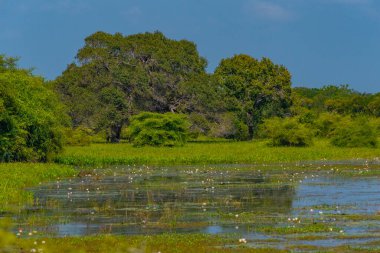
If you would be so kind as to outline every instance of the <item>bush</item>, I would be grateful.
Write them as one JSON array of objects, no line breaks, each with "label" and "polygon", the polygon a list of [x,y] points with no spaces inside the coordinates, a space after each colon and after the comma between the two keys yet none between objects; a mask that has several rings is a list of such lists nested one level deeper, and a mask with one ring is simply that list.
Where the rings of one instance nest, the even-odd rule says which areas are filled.
[{"label": "bush", "polygon": [[338,114],[334,113],[321,113],[317,119],[314,124],[314,128],[316,129],[316,135],[320,137],[330,137],[336,128],[344,118]]},{"label": "bush", "polygon": [[369,124],[368,119],[364,118],[358,118],[353,120],[349,119],[342,121],[336,128],[333,132],[331,142],[334,146],[343,147],[377,147],[377,138],[376,133],[374,128]]},{"label": "bush", "polygon": [[369,118],[369,122],[370,126],[374,129],[378,137],[380,137],[380,117],[371,117],[373,118]]},{"label": "bush", "polygon": [[15,62],[5,57],[0,55],[0,162],[5,161],[45,161],[49,159],[51,155],[59,152],[62,148],[63,135],[62,128],[65,119],[65,114],[57,97],[52,90],[47,87],[47,85],[42,78],[33,76],[29,71],[16,69]]},{"label": "bush", "polygon": [[187,139],[189,124],[184,115],[182,115],[171,113],[167,113],[163,114],[155,113],[144,112],[132,117],[130,125],[127,130],[128,139],[132,142],[134,146],[142,146],[146,145],[155,146],[179,146],[184,145]]},{"label": "bush", "polygon": [[73,129],[69,128],[65,130],[65,143],[66,145],[77,146],[85,146],[90,144],[92,140],[93,131],[91,129],[81,126],[78,127]]},{"label": "bush", "polygon": [[210,135],[215,138],[223,138],[237,140],[247,140],[249,137],[248,131],[248,127],[243,121],[239,119],[237,115],[233,113],[223,113],[218,119],[216,123],[213,123],[210,131]]},{"label": "bush", "polygon": [[314,134],[312,130],[306,127],[304,124],[300,123],[298,118],[276,118],[278,117],[265,120],[263,124],[260,126],[259,135],[260,137],[269,138],[271,139],[270,145],[275,146],[295,146],[299,147],[306,146],[310,146],[312,143],[312,139]]},{"label": "bush", "polygon": [[192,113],[189,115],[190,127],[189,129],[190,133],[190,137],[194,139],[198,138],[200,136],[207,136],[210,130],[210,124],[205,116],[201,114],[197,113]]}]

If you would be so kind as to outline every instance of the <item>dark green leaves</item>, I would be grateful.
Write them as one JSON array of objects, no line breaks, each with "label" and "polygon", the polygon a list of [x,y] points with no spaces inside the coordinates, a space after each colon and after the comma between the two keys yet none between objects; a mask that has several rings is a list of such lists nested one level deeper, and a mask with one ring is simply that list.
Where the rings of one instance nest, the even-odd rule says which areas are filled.
[{"label": "dark green leaves", "polygon": [[2,58],[3,63],[10,62],[11,66],[3,67],[0,73],[0,161],[44,161],[48,160],[50,156],[60,151],[62,146],[62,133],[61,128],[66,118],[63,109],[56,96],[47,86],[42,78],[31,75],[28,71],[22,70],[18,70],[15,65],[15,62]]}]

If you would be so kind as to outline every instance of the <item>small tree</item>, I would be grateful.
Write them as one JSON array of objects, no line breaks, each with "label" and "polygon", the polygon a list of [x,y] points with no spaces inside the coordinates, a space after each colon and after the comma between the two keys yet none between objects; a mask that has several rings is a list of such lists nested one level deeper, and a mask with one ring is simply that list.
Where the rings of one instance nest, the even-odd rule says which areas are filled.
[{"label": "small tree", "polygon": [[185,116],[180,114],[168,113],[162,114],[156,113],[144,112],[132,117],[130,125],[127,130],[127,134],[129,139],[133,144],[135,146],[142,146],[146,145],[155,146],[179,146],[184,145],[187,139],[189,124]]}]

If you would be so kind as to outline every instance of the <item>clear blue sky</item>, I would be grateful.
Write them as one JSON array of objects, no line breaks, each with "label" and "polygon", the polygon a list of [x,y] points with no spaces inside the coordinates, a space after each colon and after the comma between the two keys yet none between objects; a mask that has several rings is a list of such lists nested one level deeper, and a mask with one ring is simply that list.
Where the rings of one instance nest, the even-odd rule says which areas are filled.
[{"label": "clear blue sky", "polygon": [[353,88],[362,92],[380,92],[380,0],[149,0],[8,0],[0,0],[0,54],[21,57],[20,63],[22,67],[35,67],[35,73],[52,80],[58,75],[73,61],[77,50],[83,46],[83,41],[85,37],[99,30],[111,33],[120,32],[126,35],[142,32],[159,30],[169,37],[175,39],[187,39],[195,42],[200,52],[209,62],[208,71],[212,72],[221,59],[241,53],[248,54],[256,58],[269,57],[276,63],[285,65],[293,75],[293,86],[320,87],[327,84],[349,84]]}]

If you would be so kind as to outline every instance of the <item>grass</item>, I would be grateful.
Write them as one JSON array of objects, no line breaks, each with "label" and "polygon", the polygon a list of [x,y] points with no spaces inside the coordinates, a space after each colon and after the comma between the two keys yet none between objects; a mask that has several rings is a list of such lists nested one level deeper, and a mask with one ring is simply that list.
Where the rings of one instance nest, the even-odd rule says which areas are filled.
[{"label": "grass", "polygon": [[380,159],[380,148],[340,148],[332,146],[325,140],[318,140],[313,147],[268,147],[265,141],[239,142],[197,143],[189,143],[182,147],[146,147],[136,148],[127,143],[113,144],[94,144],[84,147],[67,147],[64,153],[56,158],[55,162],[63,164],[74,165],[140,165],[182,165],[189,164],[193,165],[214,164],[260,164],[324,160]]},{"label": "grass", "polygon": [[65,177],[73,176],[75,172],[74,168],[68,166],[53,164],[29,163],[0,163],[0,204],[0,212],[11,211],[17,210],[24,205],[33,201],[33,197],[31,193],[24,191],[25,187],[35,186],[42,182],[54,180]]},{"label": "grass", "polygon": [[25,239],[18,239],[8,234],[7,244],[1,245],[0,239],[0,248],[7,249],[5,252],[41,252],[78,253],[82,252],[93,253],[101,253],[108,252],[112,253],[119,252],[143,253],[172,252],[200,253],[205,252],[221,252],[225,253],[230,252],[247,252],[266,253],[273,252],[277,253],[290,251],[271,249],[257,249],[246,247],[235,239],[228,239],[223,237],[200,234],[160,234],[162,235],[144,236],[115,236],[105,235],[81,237],[53,238]]},{"label": "grass", "polygon": [[160,252],[185,253],[228,253],[232,252],[241,253],[261,253],[310,252],[352,253],[357,252],[379,252],[378,241],[355,247],[351,246],[345,246],[331,247],[327,248],[308,245],[288,245],[284,244],[284,249],[279,249],[268,247],[262,248],[258,246],[256,241],[247,240],[247,244],[240,242],[235,238],[230,238],[213,235],[199,234],[178,234],[174,233],[157,235],[142,236],[126,236],[100,235],[81,237],[47,238],[25,238],[21,239],[0,229],[0,252],[20,252],[71,253],[101,253],[105,252],[114,253],[124,252],[137,253],[156,253]]}]

